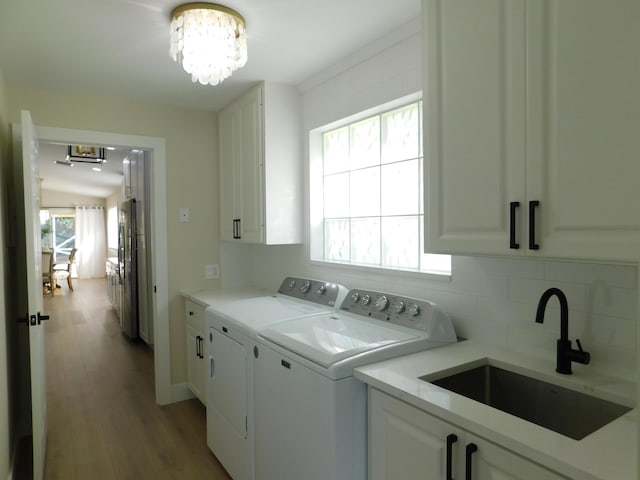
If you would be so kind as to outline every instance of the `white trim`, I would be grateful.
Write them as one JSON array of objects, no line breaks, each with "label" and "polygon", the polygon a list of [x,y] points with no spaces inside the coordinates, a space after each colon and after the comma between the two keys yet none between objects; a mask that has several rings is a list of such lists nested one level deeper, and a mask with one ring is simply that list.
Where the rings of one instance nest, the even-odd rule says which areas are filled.
[{"label": "white trim", "polygon": [[196,398],[195,396],[189,388],[187,383],[181,383],[177,384],[172,384],[172,398],[174,402],[177,402],[191,399]]},{"label": "white trim", "polygon": [[156,290],[153,296],[154,348],[155,389],[156,403],[162,405],[177,401],[173,396],[171,381],[171,364],[168,289],[167,207],[166,188],[166,143],[164,138],[82,130],[36,126],[38,141],[45,142],[95,144],[122,147],[136,147],[150,151],[152,156],[151,167],[151,230],[153,234],[151,241],[152,259],[151,280]]}]

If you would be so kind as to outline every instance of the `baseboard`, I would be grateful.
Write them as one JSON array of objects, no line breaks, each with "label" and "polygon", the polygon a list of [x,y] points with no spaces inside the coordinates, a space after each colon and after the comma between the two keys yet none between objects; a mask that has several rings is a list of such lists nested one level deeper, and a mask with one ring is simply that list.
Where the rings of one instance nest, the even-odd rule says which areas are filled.
[{"label": "baseboard", "polygon": [[171,392],[172,402],[177,402],[191,399],[196,397],[189,388],[187,383],[182,383],[178,384],[172,384],[171,388]]}]

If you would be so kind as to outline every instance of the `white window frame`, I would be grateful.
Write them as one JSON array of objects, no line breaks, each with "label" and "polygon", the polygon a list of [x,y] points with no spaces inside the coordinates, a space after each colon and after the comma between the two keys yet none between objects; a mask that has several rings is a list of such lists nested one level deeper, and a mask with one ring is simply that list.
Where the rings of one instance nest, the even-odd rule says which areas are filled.
[{"label": "white window frame", "polygon": [[[419,101],[423,98],[421,93],[416,93],[361,112],[312,130],[309,135],[309,249],[310,261],[315,264],[336,267],[344,267],[350,270],[359,270],[365,272],[389,272],[423,276],[433,276],[437,278],[451,277],[451,262],[448,270],[423,269],[421,270],[394,268],[382,266],[354,264],[346,262],[340,262],[324,259],[324,216],[323,157],[323,133],[372,117]],[[424,145],[421,153],[424,155]]]}]

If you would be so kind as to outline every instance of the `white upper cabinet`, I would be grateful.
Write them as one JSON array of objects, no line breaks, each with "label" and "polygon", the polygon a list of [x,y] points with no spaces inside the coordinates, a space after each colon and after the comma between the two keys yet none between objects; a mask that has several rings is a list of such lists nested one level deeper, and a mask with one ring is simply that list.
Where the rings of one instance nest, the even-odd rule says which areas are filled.
[{"label": "white upper cabinet", "polygon": [[635,91],[640,80],[640,62],[635,61],[640,32],[634,24],[638,7],[633,0],[621,0],[613,3],[591,0],[423,0],[425,102],[426,198],[428,249],[435,252],[468,254],[533,255],[554,258],[621,261],[636,260],[640,237],[640,190],[637,185],[640,169],[635,146],[640,119],[640,97]]},{"label": "white upper cabinet", "polygon": [[300,96],[295,88],[263,82],[236,100],[219,113],[221,238],[225,241],[270,244],[302,243],[302,159],[300,117]]}]

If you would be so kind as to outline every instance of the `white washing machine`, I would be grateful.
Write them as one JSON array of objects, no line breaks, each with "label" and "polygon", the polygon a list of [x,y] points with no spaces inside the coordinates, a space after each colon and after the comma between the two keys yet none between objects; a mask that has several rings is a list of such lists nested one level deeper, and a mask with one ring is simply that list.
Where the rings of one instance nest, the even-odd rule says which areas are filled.
[{"label": "white washing machine", "polygon": [[457,340],[450,318],[430,302],[370,291],[352,290],[342,304],[340,311],[294,319],[273,325],[260,332],[254,363],[255,464],[256,480],[366,480],[367,405],[366,385],[352,376],[353,367],[453,343]]},{"label": "white washing machine", "polygon": [[286,320],[337,311],[348,290],[341,285],[316,280],[288,277],[282,283],[276,295],[245,299],[207,308],[209,376],[207,391],[207,444],[234,480],[252,480],[254,476],[253,379],[253,357],[256,337],[259,330]]}]

